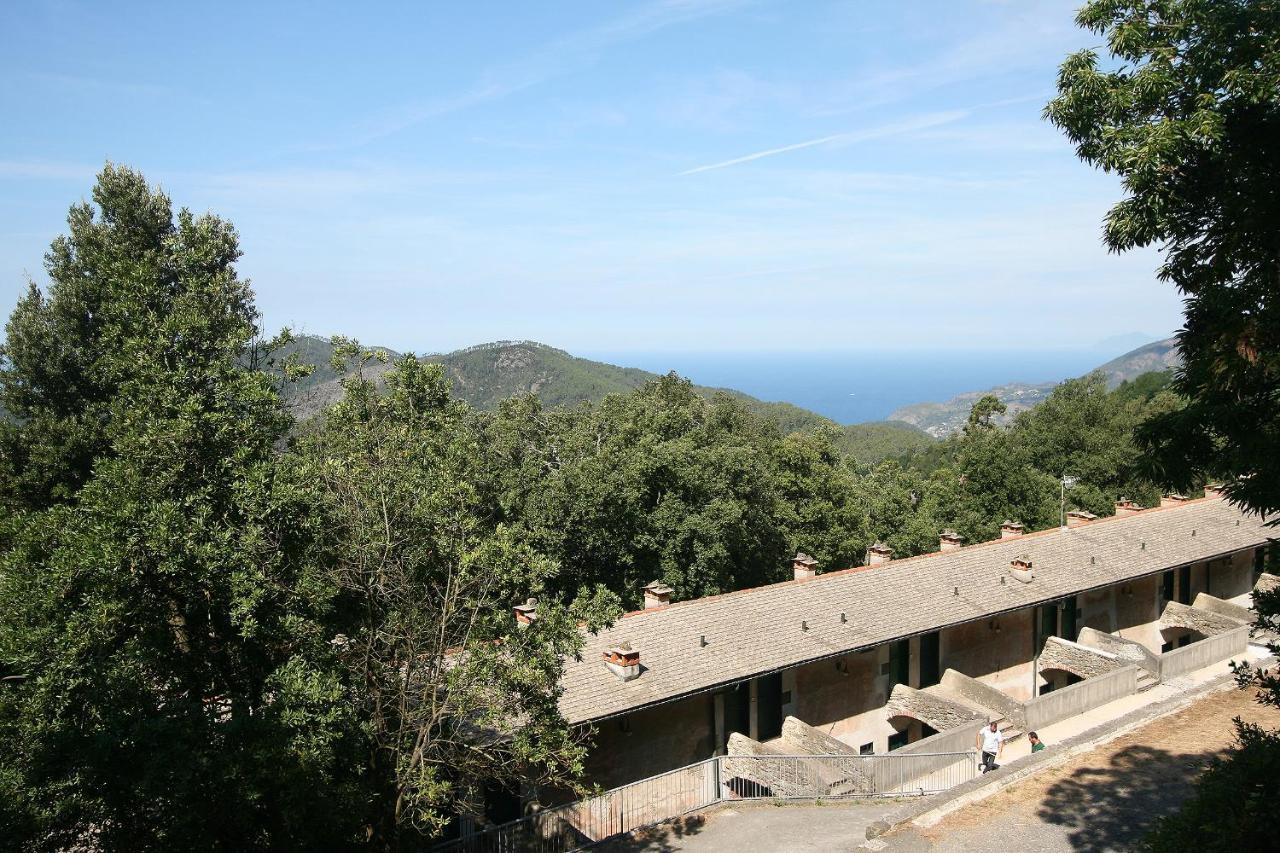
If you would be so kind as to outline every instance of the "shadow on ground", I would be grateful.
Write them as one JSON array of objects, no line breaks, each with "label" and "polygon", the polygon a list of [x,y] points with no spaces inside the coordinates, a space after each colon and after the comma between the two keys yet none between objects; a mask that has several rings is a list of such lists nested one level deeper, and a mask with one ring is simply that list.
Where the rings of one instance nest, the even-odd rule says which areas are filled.
[{"label": "shadow on ground", "polygon": [[1143,745],[1135,745],[1116,752],[1105,766],[1080,768],[1065,779],[1050,785],[1035,814],[1044,823],[1065,827],[1069,842],[1075,850],[1136,850],[1147,831],[1157,818],[1173,812],[1191,795],[1196,778],[1218,752],[1177,754]]},{"label": "shadow on ground", "polygon": [[699,814],[692,814],[655,826],[639,830],[630,835],[614,838],[593,849],[607,853],[669,853],[677,849],[675,843],[689,836],[696,835],[706,825],[706,817]]}]

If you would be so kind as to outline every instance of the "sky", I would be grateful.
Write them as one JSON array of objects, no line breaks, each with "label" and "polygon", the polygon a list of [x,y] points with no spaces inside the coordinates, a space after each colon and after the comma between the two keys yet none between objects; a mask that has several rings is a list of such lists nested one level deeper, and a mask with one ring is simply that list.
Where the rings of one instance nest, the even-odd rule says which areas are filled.
[{"label": "sky", "polygon": [[798,351],[1077,348],[1118,336],[1162,337],[1180,325],[1181,300],[1156,278],[1154,249],[1113,256],[1101,244],[1101,219],[1122,192],[1117,180],[1080,163],[1064,137],[1040,117],[1063,56],[1100,40],[1073,25],[1074,0],[1059,2],[691,0],[422,3],[15,2],[0,8],[0,301],[6,313],[31,279],[44,283],[43,253],[106,160],[137,167],[182,206],[230,219],[242,235],[241,273],[253,280],[265,325],[324,335],[340,333],[403,351],[442,351],[490,340],[534,339],[576,352]]}]

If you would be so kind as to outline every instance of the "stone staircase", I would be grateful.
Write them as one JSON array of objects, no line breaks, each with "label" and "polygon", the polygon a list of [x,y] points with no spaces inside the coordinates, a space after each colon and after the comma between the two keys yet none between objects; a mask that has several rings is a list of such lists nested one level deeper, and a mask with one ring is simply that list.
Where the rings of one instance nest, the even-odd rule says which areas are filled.
[{"label": "stone staircase", "polygon": [[956,691],[952,690],[941,684],[922,689],[922,692],[948,702],[967,708],[976,715],[990,721],[994,719],[997,723],[997,730],[1004,734],[1006,741],[1011,741],[1023,737],[1025,733],[1012,721],[1008,719],[998,711],[982,704],[975,700]]},{"label": "stone staircase", "polygon": [[1159,684],[1159,679],[1153,674],[1145,669],[1139,668],[1137,678],[1138,693],[1147,691]]}]

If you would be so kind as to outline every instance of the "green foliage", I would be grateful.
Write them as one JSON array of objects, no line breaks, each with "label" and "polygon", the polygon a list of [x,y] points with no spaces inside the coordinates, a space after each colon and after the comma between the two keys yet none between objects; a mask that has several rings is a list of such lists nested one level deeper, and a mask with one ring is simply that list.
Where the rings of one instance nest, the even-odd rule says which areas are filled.
[{"label": "green foliage", "polygon": [[305,489],[274,466],[274,446],[289,425],[269,377],[248,368],[258,321],[248,285],[236,277],[237,239],[232,227],[212,216],[169,215],[169,201],[135,173],[108,165],[94,190],[97,211],[85,204],[71,209],[71,235],[55,242],[50,254],[51,292],[28,294],[14,314],[2,389],[21,420],[7,436],[23,452],[10,458],[0,578],[0,658],[14,675],[0,687],[0,749],[6,757],[0,793],[31,847],[47,849],[85,845],[99,849],[254,849],[267,846],[337,843],[353,834],[347,819],[353,721],[332,703],[340,688],[321,629],[333,590],[309,559],[315,518]]},{"label": "green foliage", "polygon": [[909,424],[899,422],[888,421],[854,424],[843,426],[835,446],[845,457],[860,465],[874,465],[887,459],[903,460],[931,451],[939,442],[927,433]]},{"label": "green foliage", "polygon": [[542,551],[561,563],[560,585],[607,584],[631,604],[638,603],[641,585],[662,578],[683,599],[779,580],[786,576],[786,559],[802,548],[830,565],[851,565],[866,545],[859,533],[860,513],[851,506],[851,475],[833,450],[834,431],[786,438],[728,394],[705,400],[689,382],[670,375],[627,395],[610,395],[599,404],[568,411],[545,411],[537,400],[527,396],[505,403],[486,424],[486,443],[493,455],[495,504]]},{"label": "green foliage", "polygon": [[1166,0],[1092,0],[1079,11],[1077,23],[1105,37],[1112,60],[1103,69],[1094,50],[1070,55],[1061,67],[1057,95],[1045,113],[1071,139],[1083,161],[1120,175],[1126,196],[1108,213],[1104,237],[1114,251],[1156,244],[1164,249],[1160,275],[1185,294],[1185,325],[1177,338],[1184,364],[1173,385],[1187,403],[1152,419],[1141,432],[1154,478],[1182,488],[1205,476],[1226,477],[1228,495],[1250,509],[1271,514],[1280,508],[1280,256],[1275,234],[1280,214],[1280,196],[1275,192],[1280,146],[1280,5],[1270,0]]},{"label": "green foliage", "polygon": [[[441,368],[404,355],[386,375],[387,393],[380,395],[370,379],[348,378],[345,398],[325,413],[320,427],[304,441],[298,461],[302,474],[319,488],[326,522],[323,539],[340,591],[341,649],[357,713],[370,740],[364,777],[374,792],[368,822],[371,841],[390,848],[421,842],[442,829],[452,812],[479,809],[474,797],[487,782],[571,785],[580,771],[584,748],[580,735],[570,731],[557,709],[563,660],[581,649],[580,619],[594,630],[618,613],[617,600],[597,590],[569,605],[543,593],[558,567],[507,528],[493,523],[476,484],[484,481],[483,456],[468,408],[454,398]],[[539,595],[538,620],[528,629],[517,629],[510,607],[530,595]],[[338,355],[358,355],[359,347],[348,343]]]}]

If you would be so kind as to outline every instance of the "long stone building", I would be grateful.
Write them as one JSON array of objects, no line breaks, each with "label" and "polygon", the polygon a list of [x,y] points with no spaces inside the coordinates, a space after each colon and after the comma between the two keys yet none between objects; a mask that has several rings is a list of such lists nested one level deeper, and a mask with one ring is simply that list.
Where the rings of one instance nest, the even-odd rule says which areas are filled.
[{"label": "long stone building", "polygon": [[795,580],[686,602],[670,602],[670,590],[655,582],[645,590],[647,609],[627,614],[610,629],[588,638],[586,650],[566,667],[561,708],[569,723],[594,726],[597,741],[588,766],[589,779],[609,788],[735,750],[885,752],[969,747],[977,727],[994,718],[1013,735],[1168,678],[1242,653],[1247,642],[1250,596],[1262,575],[1262,555],[1270,530],[1256,515],[1244,514],[1212,492],[1202,499],[1167,498],[1161,507],[1146,510],[1121,502],[1115,516],[1101,519],[1075,512],[1066,528],[1028,534],[1009,521],[1000,540],[963,547],[954,534],[943,532],[938,553],[895,561],[883,546],[872,547],[867,566],[824,573],[803,553],[794,561]]}]

